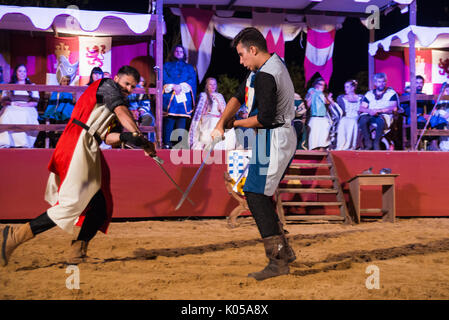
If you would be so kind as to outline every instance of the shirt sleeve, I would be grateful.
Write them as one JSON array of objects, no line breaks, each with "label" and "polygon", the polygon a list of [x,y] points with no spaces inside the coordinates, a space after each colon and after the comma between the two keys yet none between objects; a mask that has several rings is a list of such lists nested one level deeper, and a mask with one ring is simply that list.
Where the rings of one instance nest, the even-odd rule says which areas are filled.
[{"label": "shirt sleeve", "polygon": [[235,92],[234,96],[242,105],[245,103],[245,96],[246,80],[242,82],[238,88],[236,94]]},{"label": "shirt sleeve", "polygon": [[398,97],[397,94],[393,94],[390,99],[389,101],[393,101],[397,103],[399,103]]},{"label": "shirt sleeve", "polygon": [[255,80],[255,97],[257,105],[258,112],[257,117],[258,122],[262,124],[265,127],[269,128],[275,126],[275,120],[277,100],[277,88],[276,83],[274,77],[270,74],[263,72],[257,72]]},{"label": "shirt sleeve", "polygon": [[368,105],[369,103],[369,101],[366,96],[363,96],[362,101],[363,102],[367,103]]},{"label": "shirt sleeve", "polygon": [[125,106],[129,108],[129,103],[127,98],[125,98],[121,92],[120,87],[112,79],[108,78],[103,80],[102,81],[97,91],[97,102],[106,104],[106,106],[112,113],[116,107],[121,105]]}]

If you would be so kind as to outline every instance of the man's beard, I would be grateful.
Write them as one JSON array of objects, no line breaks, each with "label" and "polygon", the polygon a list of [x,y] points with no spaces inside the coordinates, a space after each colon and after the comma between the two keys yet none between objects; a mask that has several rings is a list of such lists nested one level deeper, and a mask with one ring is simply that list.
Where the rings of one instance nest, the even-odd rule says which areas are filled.
[{"label": "man's beard", "polygon": [[122,94],[126,99],[130,93],[123,87],[119,84],[117,82],[117,84],[119,87]]}]

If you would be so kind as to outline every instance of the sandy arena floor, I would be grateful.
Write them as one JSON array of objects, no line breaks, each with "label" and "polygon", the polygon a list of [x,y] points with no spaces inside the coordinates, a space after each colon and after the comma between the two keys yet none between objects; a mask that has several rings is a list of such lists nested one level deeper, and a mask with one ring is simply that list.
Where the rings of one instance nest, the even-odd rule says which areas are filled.
[{"label": "sandy arena floor", "polygon": [[[66,282],[73,285],[74,273],[64,262],[65,253],[72,237],[56,227],[17,248],[9,265],[0,269],[0,299],[166,299],[170,300],[199,299],[292,300],[307,299],[449,299],[449,219],[398,219],[397,223],[365,222],[359,225],[349,226],[338,224],[288,224],[289,238],[298,258],[291,266],[291,274],[259,282],[246,277],[248,273],[262,269],[266,264],[263,246],[252,217],[239,218],[240,226],[235,229],[229,229],[225,219],[170,221],[116,222],[111,225],[108,235],[99,234],[89,245],[89,256],[96,259],[78,265],[80,284],[80,289],[68,289]],[[367,284],[375,284],[373,278],[376,274],[366,273],[368,266],[378,270],[379,289],[367,288]]]}]

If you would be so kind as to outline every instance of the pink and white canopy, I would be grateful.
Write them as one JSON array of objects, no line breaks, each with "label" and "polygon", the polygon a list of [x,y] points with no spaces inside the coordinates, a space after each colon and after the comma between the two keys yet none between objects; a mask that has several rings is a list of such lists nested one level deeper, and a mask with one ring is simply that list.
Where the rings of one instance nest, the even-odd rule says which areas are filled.
[{"label": "pink and white canopy", "polygon": [[42,31],[55,32],[65,34],[90,35],[94,32],[96,36],[145,35],[151,35],[155,34],[156,24],[156,19],[155,15],[147,14],[140,14],[106,11],[94,11],[80,10],[75,7],[71,8],[54,8],[32,7],[4,6],[0,5],[0,29],[32,31]]},{"label": "pink and white canopy", "polygon": [[252,7],[271,9],[272,8],[290,10],[308,10],[303,14],[309,14],[317,11],[337,12],[350,14],[351,13],[365,13],[367,6],[374,5],[381,8],[391,3],[392,1],[398,4],[405,5],[409,4],[414,0],[281,0],[283,1],[275,0],[164,0],[164,5],[192,5],[196,6],[209,5],[214,6],[218,9],[228,8],[230,10],[234,10],[235,8]]},{"label": "pink and white canopy", "polygon": [[384,51],[390,51],[390,47],[408,47],[408,41],[409,43],[408,35],[411,31],[415,35],[416,43],[416,48],[424,47],[429,48],[449,48],[449,27],[427,27],[411,25],[381,40],[369,44],[369,54],[374,57],[381,46]]}]

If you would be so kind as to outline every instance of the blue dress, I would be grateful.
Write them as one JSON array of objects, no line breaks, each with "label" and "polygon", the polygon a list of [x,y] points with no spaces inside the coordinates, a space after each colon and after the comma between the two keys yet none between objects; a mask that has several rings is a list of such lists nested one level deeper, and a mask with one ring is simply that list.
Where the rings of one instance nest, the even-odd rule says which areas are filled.
[{"label": "blue dress", "polygon": [[[193,66],[182,60],[166,62],[163,67],[163,82],[164,86],[163,103],[163,110],[165,115],[184,117],[190,118],[193,110],[195,98],[196,96],[197,76]],[[176,98],[174,90],[170,89],[175,85],[179,85],[180,83],[183,88],[183,91],[185,95],[185,101],[178,102]]]},{"label": "blue dress", "polygon": [[73,97],[72,93],[60,92],[52,92],[47,108],[42,118],[49,119],[60,120],[65,121],[70,119],[74,106],[73,101]]}]

